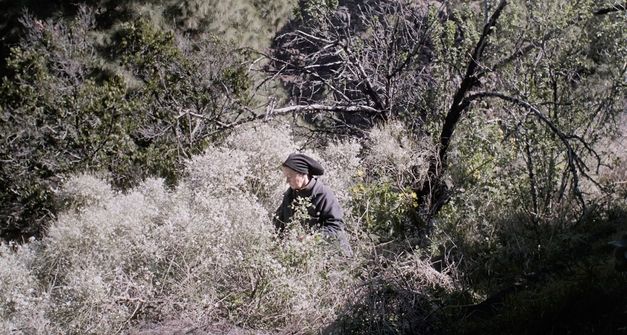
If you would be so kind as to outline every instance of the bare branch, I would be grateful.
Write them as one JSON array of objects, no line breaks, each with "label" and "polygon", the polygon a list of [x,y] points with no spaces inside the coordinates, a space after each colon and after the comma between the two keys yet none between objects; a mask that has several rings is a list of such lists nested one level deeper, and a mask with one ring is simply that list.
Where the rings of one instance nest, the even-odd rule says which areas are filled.
[{"label": "bare branch", "polygon": [[[346,13],[346,8],[326,13],[319,21],[305,22],[298,28],[279,36],[272,54],[268,56],[269,66],[265,69],[271,77],[280,79],[290,92],[292,100],[299,104],[314,103],[348,105],[368,105],[382,112],[370,115],[373,119],[369,123],[385,120],[390,113],[407,114],[423,97],[421,93],[430,86],[425,82],[429,79],[428,46],[429,32],[438,21],[428,21],[423,7],[414,3],[402,1],[360,3],[352,8],[353,13]],[[426,57],[420,57],[424,51]]]},{"label": "bare branch", "polygon": [[556,134],[567,150],[568,164],[570,172],[573,178],[573,184],[574,192],[583,208],[586,207],[582,192],[579,187],[579,174],[595,184],[597,187],[602,188],[587,172],[589,170],[587,166],[573,147],[570,141],[574,139],[583,144],[588,151],[594,154],[596,158],[600,160],[599,156],[582,137],[572,134],[566,134],[553,123],[550,119],[534,106],[527,101],[501,93],[495,92],[481,92],[470,95],[465,99],[467,103],[483,98],[498,98],[505,101],[519,105],[530,111],[555,134]]},{"label": "bare branch", "polygon": [[605,8],[601,8],[595,11],[594,10],[594,15],[602,15],[615,12],[627,10],[627,3],[623,3],[625,4],[616,4],[610,7]]},{"label": "bare branch", "polygon": [[[219,127],[210,133],[213,134],[236,128],[248,123],[261,120],[267,120],[273,116],[282,115],[292,113],[327,112],[363,113],[380,113],[382,112],[370,106],[362,105],[333,105],[312,104],[308,105],[297,105],[279,108],[272,108],[272,106],[266,110],[266,113],[256,113],[251,109],[247,107],[241,107],[252,115],[247,118],[241,119],[231,123],[218,123]],[[200,117],[199,115],[193,115],[191,116]]]},{"label": "bare branch", "polygon": [[361,105],[348,106],[338,105],[332,105],[312,104],[310,105],[299,105],[280,108],[273,110],[272,114],[284,114],[294,112],[314,112],[319,111],[342,112],[356,112],[377,113],[381,113],[380,110],[373,107]]},{"label": "bare branch", "polygon": [[366,73],[362,65],[352,51],[348,46],[344,44],[342,48],[346,53],[350,62],[356,67],[361,78],[366,84],[366,92],[368,96],[372,99],[375,104],[376,108],[380,110],[385,110],[382,99],[379,95],[378,91],[371,82],[370,77]]}]

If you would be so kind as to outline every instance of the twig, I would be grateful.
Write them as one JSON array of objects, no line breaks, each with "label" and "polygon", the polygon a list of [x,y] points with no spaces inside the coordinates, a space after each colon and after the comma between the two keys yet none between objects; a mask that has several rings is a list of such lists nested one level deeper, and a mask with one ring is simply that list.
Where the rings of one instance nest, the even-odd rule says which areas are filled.
[{"label": "twig", "polygon": [[563,133],[552,121],[534,106],[528,102],[521,99],[497,92],[480,92],[471,95],[465,98],[466,103],[482,98],[489,97],[498,98],[521,106],[530,111],[541,121],[555,134],[556,134],[567,149],[568,165],[570,172],[573,177],[573,184],[574,192],[580,202],[584,211],[586,207],[582,192],[579,187],[579,173],[600,188],[603,187],[585,172],[589,169],[576,152],[571,144],[569,140],[575,139],[582,143],[587,150],[595,155],[596,159],[600,159],[599,155],[594,151],[584,139],[576,135]]}]

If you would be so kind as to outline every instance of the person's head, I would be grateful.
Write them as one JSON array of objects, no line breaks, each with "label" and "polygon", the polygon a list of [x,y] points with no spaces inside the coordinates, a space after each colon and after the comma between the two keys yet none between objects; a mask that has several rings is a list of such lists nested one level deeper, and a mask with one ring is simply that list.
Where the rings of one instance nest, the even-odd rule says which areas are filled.
[{"label": "person's head", "polygon": [[303,189],[309,183],[310,179],[309,175],[300,173],[286,166],[282,166],[282,170],[287,182],[292,189],[297,190]]},{"label": "person's head", "polygon": [[282,165],[283,173],[288,183],[292,189],[301,189],[306,186],[314,175],[322,175],[325,171],[318,162],[312,158],[303,154],[298,153],[294,153],[289,155],[285,162]]}]

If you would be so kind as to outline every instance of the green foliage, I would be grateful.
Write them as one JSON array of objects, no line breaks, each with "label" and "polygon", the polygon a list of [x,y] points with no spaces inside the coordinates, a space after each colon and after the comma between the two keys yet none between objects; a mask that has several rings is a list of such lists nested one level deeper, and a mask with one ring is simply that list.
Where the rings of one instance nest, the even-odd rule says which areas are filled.
[{"label": "green foliage", "polygon": [[350,188],[351,194],[351,205],[355,214],[359,217],[364,228],[382,241],[387,241],[396,239],[401,240],[414,236],[423,226],[416,225],[414,213],[418,204],[417,194],[411,188],[412,182],[420,183],[426,176],[427,160],[433,149],[428,138],[417,138],[406,131],[406,127],[404,123],[397,121],[392,121],[374,128],[369,133],[362,152],[363,159],[356,173],[356,184]]},{"label": "green foliage", "polygon": [[[428,28],[429,39],[433,56],[432,62],[437,65],[434,69],[438,78],[445,78],[463,73],[467,64],[467,56],[478,41],[481,27],[483,22],[477,22],[478,13],[466,4],[461,4],[457,6],[452,6],[449,20],[442,20],[440,10],[437,6],[430,6],[426,18],[429,29]],[[438,83],[438,86],[450,84],[448,83]]]},{"label": "green foliage", "polygon": [[[430,252],[441,264],[457,264],[467,291],[455,304],[466,305],[481,302],[511,289],[511,299],[478,306],[478,312],[463,308],[451,317],[456,320],[468,318],[469,322],[454,323],[451,331],[462,333],[531,333],[613,331],[619,330],[621,316],[610,307],[616,296],[623,297],[625,292],[616,284],[620,277],[606,267],[607,250],[596,250],[591,254],[591,245],[602,243],[611,233],[621,231],[625,227],[607,225],[602,211],[594,207],[623,203],[618,194],[605,193],[609,180],[599,185],[586,181],[585,173],[596,179],[597,159],[612,165],[614,181],[621,179],[623,168],[616,164],[618,154],[616,140],[601,140],[621,127],[620,115],[624,109],[624,86],[620,83],[624,74],[624,52],[614,41],[624,39],[624,29],[615,29],[616,16],[593,16],[594,10],[604,5],[597,2],[581,2],[576,6],[567,2],[508,2],[505,13],[495,28],[479,65],[483,70],[476,92],[499,92],[528,102],[563,134],[558,134],[528,108],[498,99],[474,99],[457,126],[449,155],[448,180],[451,198],[439,214]],[[435,75],[440,78],[458,78],[463,75],[478,36],[474,35],[487,20],[488,15],[462,5],[451,7],[457,29],[454,40],[450,21],[436,20],[433,32]],[[564,306],[581,305],[579,298],[586,289],[604,298],[593,300],[593,310],[575,308],[568,309],[580,322],[575,326],[569,325]],[[437,96],[452,96],[460,82],[455,80],[436,82]],[[590,168],[575,177],[569,164],[571,150]],[[595,34],[604,35],[603,39],[610,51],[601,62],[596,57]],[[586,212],[577,198],[578,190],[587,200]],[[437,132],[441,119],[435,119],[427,126]],[[528,327],[526,322],[543,319],[538,328]],[[441,103],[440,110],[446,111],[449,106]],[[564,139],[570,143],[572,149],[565,147]],[[606,145],[614,148],[605,152]]]},{"label": "green foliage", "polygon": [[248,74],[246,69],[242,66],[225,68],[223,75],[224,84],[231,89],[234,96],[246,102],[251,100],[248,95],[251,90],[253,85],[252,80]]},{"label": "green foliage", "polygon": [[[25,11],[42,20],[76,16],[80,11],[82,6],[90,6],[98,9],[97,18],[97,26],[109,38],[119,23],[130,22],[143,18],[162,29],[172,29],[200,36],[207,34],[219,36],[222,41],[240,47],[250,47],[261,50],[269,46],[272,36],[284,24],[296,3],[296,0],[272,0],[268,1],[250,0],[233,1],[227,2],[194,0],[174,1],[176,0],[154,1],[135,0],[127,1],[108,0],[68,1],[63,0],[43,4],[36,1],[11,1],[3,3],[0,15],[0,30],[6,38],[0,41],[0,56],[6,57],[10,46],[18,42],[23,35],[19,27],[18,21]],[[0,73],[4,74],[4,69],[0,67]]]},{"label": "green foliage", "polygon": [[196,33],[210,33],[220,37],[223,41],[237,46],[262,50],[269,46],[272,37],[286,21],[292,8],[295,4],[296,0],[272,0],[268,1],[246,0],[225,2],[221,1],[186,0],[184,1],[166,1],[163,7],[164,17],[168,20],[176,22],[177,26],[184,31]]},{"label": "green foliage", "polygon": [[[3,78],[1,100],[5,112],[2,122],[2,141],[8,144],[2,147],[2,179],[7,188],[3,190],[4,203],[2,212],[3,236],[6,229],[17,230],[12,232],[31,234],[37,231],[46,212],[52,208],[52,191],[58,178],[69,171],[84,169],[101,169],[107,167],[125,166],[130,158],[118,159],[118,152],[128,152],[132,144],[127,134],[134,131],[136,125],[130,119],[133,104],[126,99],[126,87],[120,79],[115,77],[100,81],[92,77],[92,72],[96,70],[98,62],[93,55],[94,49],[85,41],[89,22],[86,18],[76,19],[72,27],[50,23],[45,30],[32,32],[35,36],[24,44],[13,49],[9,64],[12,74],[11,78]],[[36,220],[32,226],[21,226],[30,220]]]},{"label": "green foliage", "polygon": [[183,56],[181,51],[175,46],[174,36],[173,32],[160,30],[155,27],[148,21],[144,20],[137,22],[132,22],[123,24],[116,34],[116,43],[115,52],[119,54],[120,59],[124,65],[131,67],[142,78],[150,78],[153,73],[159,71],[161,66],[170,62],[180,61]]},{"label": "green foliage", "polygon": [[361,182],[352,188],[353,193],[352,200],[355,213],[363,213],[362,224],[366,230],[374,234],[383,241],[385,241],[396,238],[402,238],[406,237],[407,233],[412,231],[416,228],[410,220],[411,213],[413,209],[417,204],[416,194],[409,189],[396,189],[391,183],[365,183]]},{"label": "green foliage", "polygon": [[[582,206],[574,202],[574,196],[598,192],[603,185],[586,184],[587,177],[594,177],[593,173],[585,175],[603,161],[611,161],[588,149],[600,150],[599,139],[616,132],[616,119],[623,109],[620,97],[620,78],[624,70],[618,58],[624,58],[624,51],[608,45],[611,51],[603,64],[595,62],[592,51],[594,34],[615,38],[624,33],[612,28],[614,24],[611,18],[593,17],[593,3],[586,2],[576,6],[566,3],[513,3],[506,7],[506,19],[502,20],[491,38],[485,63],[497,64],[495,70],[488,70],[480,90],[502,92],[512,96],[520,96],[531,104],[547,121],[542,120],[526,109],[503,101],[481,100],[473,104],[456,130],[458,136],[450,156],[452,161],[451,175],[458,191],[453,196],[451,206],[442,214],[450,220],[453,212],[464,213],[460,222],[471,222],[474,227],[486,226],[506,213],[518,213],[533,220],[528,230],[534,230],[533,225],[555,221],[566,222],[574,219],[573,207]],[[576,176],[572,174],[574,167],[570,162],[574,159],[588,165],[589,170],[584,169]],[[482,16],[477,13],[473,16],[460,15],[477,26]],[[444,53],[435,59],[446,64],[448,56]],[[543,46],[538,48],[531,47],[535,41],[542,41]],[[546,122],[563,132],[558,134]],[[479,236],[494,236],[486,231]],[[516,50],[525,52],[516,57]],[[570,148],[565,147],[565,141],[569,142]]]},{"label": "green foliage", "polygon": [[10,75],[3,78],[0,97],[3,112],[0,125],[3,145],[0,152],[3,163],[0,174],[3,186],[0,235],[11,238],[39,233],[45,221],[55,215],[54,193],[65,175],[77,171],[99,170],[107,172],[115,187],[126,188],[149,176],[162,176],[171,184],[176,182],[185,158],[202,151],[215,137],[220,124],[234,121],[237,113],[232,107],[236,99],[247,99],[250,81],[236,57],[224,57],[227,51],[211,38],[192,42],[171,32],[157,29],[146,20],[121,24],[112,40],[104,43],[94,38],[97,33],[93,13],[84,7],[75,19],[42,22],[28,15],[22,20],[29,35],[14,48],[8,61]]}]

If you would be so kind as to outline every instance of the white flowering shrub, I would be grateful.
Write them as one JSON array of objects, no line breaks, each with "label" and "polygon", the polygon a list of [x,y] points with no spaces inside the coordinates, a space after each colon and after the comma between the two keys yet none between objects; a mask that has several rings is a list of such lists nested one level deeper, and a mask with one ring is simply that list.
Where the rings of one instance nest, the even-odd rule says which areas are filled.
[{"label": "white flowering shrub", "polygon": [[[386,271],[368,260],[374,247],[354,225],[351,230],[355,258],[344,257],[338,247],[318,234],[307,232],[297,223],[280,239],[275,233],[271,217],[286,185],[279,167],[288,154],[296,149],[288,129],[262,125],[255,128],[245,128],[188,162],[185,176],[178,186],[169,190],[161,179],[149,179],[128,192],[113,192],[105,182],[86,174],[70,178],[62,192],[79,210],[71,209],[61,213],[42,240],[19,247],[1,246],[0,251],[0,328],[4,333],[43,334],[102,334],[133,333],[140,325],[172,320],[199,326],[225,323],[249,329],[287,333],[313,333],[347,313],[342,308],[350,305],[350,300],[366,301],[366,297],[346,294],[360,285],[365,273]],[[350,201],[350,189],[361,163],[358,157],[361,147],[356,141],[330,145],[320,152],[311,152],[326,168],[325,182],[335,189],[342,204]],[[441,276],[427,271],[409,272],[403,276],[420,283],[427,282],[439,287],[449,285]]]},{"label": "white flowering shrub", "polygon": [[[426,138],[418,140],[409,136],[405,126],[402,122],[396,121],[391,121],[383,125],[375,128],[370,131],[367,145],[368,149],[364,158],[364,162],[369,174],[377,175],[380,178],[389,180],[398,184],[405,184],[409,177],[415,180],[424,180],[429,164],[428,160],[432,155],[434,148],[430,139]],[[420,167],[417,169],[413,169],[414,166]]]},{"label": "white flowering shrub", "polygon": [[325,169],[325,175],[322,177],[326,184],[330,186],[333,190],[339,201],[344,204],[348,204],[351,195],[349,190],[355,183],[355,178],[362,164],[362,160],[358,157],[363,147],[355,139],[337,143],[331,143],[321,152],[321,162]]},{"label": "white flowering shrub", "polygon": [[189,187],[193,190],[205,190],[217,195],[221,194],[225,194],[241,193],[246,187],[246,175],[249,173],[246,162],[246,156],[243,152],[219,147],[211,147],[206,150],[204,154],[193,158],[187,163]]},{"label": "white flowering shrub", "polygon": [[247,182],[247,191],[257,196],[259,200],[269,209],[276,207],[280,202],[281,196],[285,189],[285,180],[279,169],[280,166],[289,154],[296,151],[297,146],[293,139],[291,131],[287,125],[265,123],[260,125],[255,125],[244,128],[228,137],[225,142],[225,146],[231,150],[236,151],[244,155],[247,169],[245,177]]},{"label": "white flowering shrub", "polygon": [[44,307],[47,303],[48,296],[37,284],[37,280],[30,269],[34,256],[33,248],[8,245],[3,242],[0,246],[0,318],[0,334],[30,334],[43,333],[47,326],[48,321],[44,313]]},{"label": "white flowering shrub", "polygon": [[112,190],[110,185],[102,179],[92,174],[84,173],[69,177],[62,186],[59,196],[60,201],[64,203],[64,207],[75,208],[100,204],[112,198],[114,193]]}]

